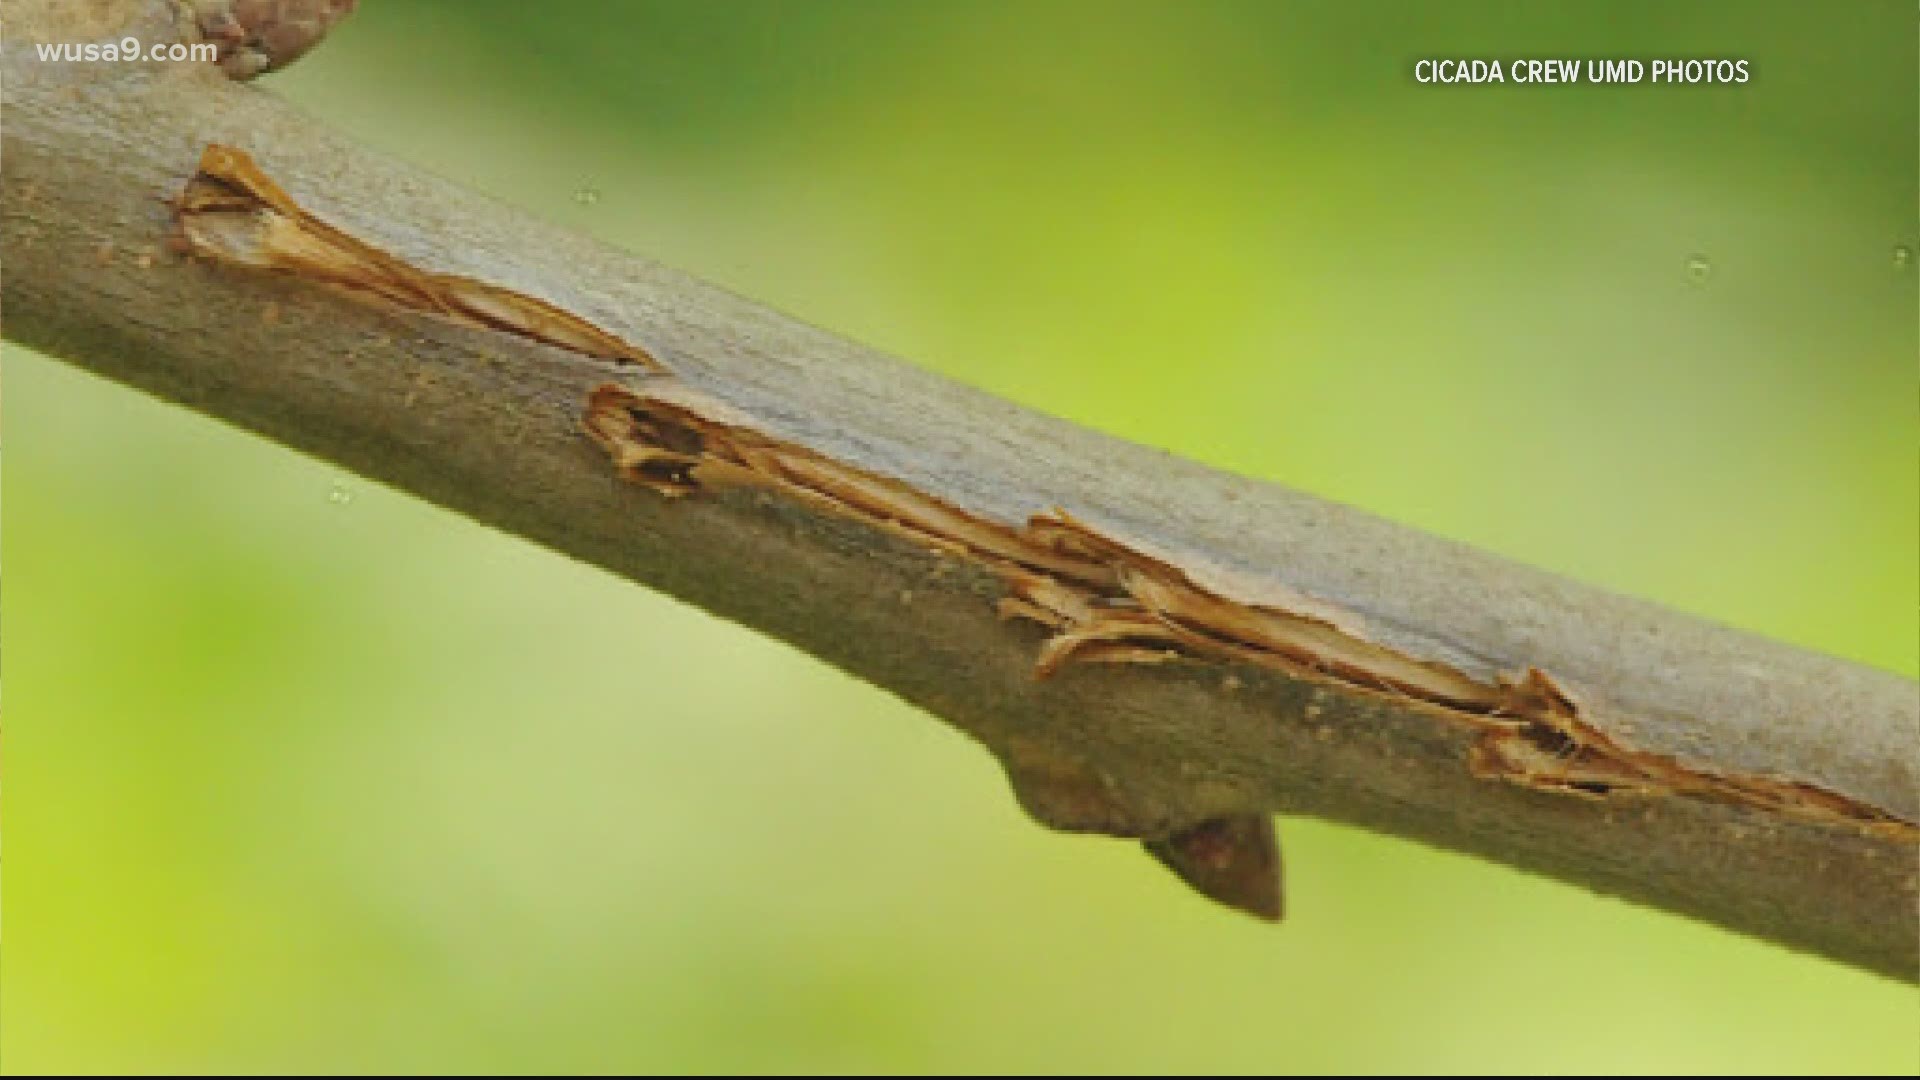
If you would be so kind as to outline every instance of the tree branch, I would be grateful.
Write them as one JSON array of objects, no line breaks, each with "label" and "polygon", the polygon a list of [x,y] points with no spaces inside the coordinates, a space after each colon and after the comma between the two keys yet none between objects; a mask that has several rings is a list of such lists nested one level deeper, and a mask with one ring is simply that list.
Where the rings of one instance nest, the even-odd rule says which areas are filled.
[{"label": "tree branch", "polygon": [[[979,740],[1005,764],[1024,807],[1049,826],[1138,837],[1203,892],[1273,915],[1263,824],[1271,811],[1322,816],[1485,856],[1904,978],[1916,978],[1920,876],[1920,696],[1912,682],[1585,587],[1276,486],[1222,474],[989,398],[634,256],[611,250],[347,142],[267,93],[229,83],[213,65],[42,64],[31,41],[84,39],[48,6],[28,21],[9,10],[0,234],[8,337],[362,473],[776,636],[916,703]],[[477,282],[481,300],[511,293],[531,305],[498,321],[409,311],[404,287],[371,304],[286,263],[265,274],[203,236],[192,259],[167,247],[183,226],[175,206],[209,143],[243,148],[323,226],[436,280]],[[548,307],[656,357],[672,375],[652,377],[510,325]],[[244,247],[277,211],[256,206],[224,220]]]}]

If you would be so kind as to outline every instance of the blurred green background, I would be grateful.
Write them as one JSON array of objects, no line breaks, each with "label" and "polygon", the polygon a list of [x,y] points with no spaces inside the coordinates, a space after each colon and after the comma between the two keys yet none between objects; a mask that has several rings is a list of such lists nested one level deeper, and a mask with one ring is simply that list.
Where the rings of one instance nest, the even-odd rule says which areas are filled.
[{"label": "blurred green background", "polygon": [[[1912,988],[1480,862],[1317,822],[1286,820],[1291,921],[1277,930],[1202,905],[1127,845],[1049,835],[1023,820],[988,757],[915,710],[748,632],[316,462],[10,346],[4,359],[8,916],[0,1040],[7,1071],[481,1070],[1920,1070],[1920,999]],[[1916,19],[1912,2],[1813,4],[370,3],[313,56],[265,85],[377,148],[1031,406],[1762,633],[1913,675],[1920,664]],[[1416,57],[1744,57],[1753,81],[1739,87],[1433,87],[1412,81]]]}]

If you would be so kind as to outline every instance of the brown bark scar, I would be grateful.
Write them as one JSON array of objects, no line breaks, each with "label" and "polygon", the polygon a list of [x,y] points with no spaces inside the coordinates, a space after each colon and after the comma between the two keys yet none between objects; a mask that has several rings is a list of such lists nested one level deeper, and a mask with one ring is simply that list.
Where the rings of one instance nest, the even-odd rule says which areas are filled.
[{"label": "brown bark scar", "polygon": [[1091,528],[1059,508],[1037,514],[1017,527],[969,513],[899,480],[866,471],[765,434],[736,411],[673,382],[639,392],[610,383],[592,392],[583,420],[585,431],[608,452],[621,475],[671,497],[684,497],[716,484],[746,484],[774,490],[968,558],[999,576],[1008,591],[997,605],[1002,617],[1035,622],[1051,632],[1036,659],[1036,676],[1046,678],[1072,662],[1236,661],[1276,669],[1298,679],[1422,705],[1478,733],[1465,765],[1475,774],[1547,793],[1591,799],[1694,796],[1904,841],[1920,841],[1920,825],[1866,802],[1782,776],[1722,773],[1627,745],[1595,725],[1550,674],[1532,667],[1487,681],[1440,662],[1406,654],[1366,638],[1357,619],[1314,597],[1283,607],[1237,599],[1200,584],[1194,575]]},{"label": "brown bark scar", "polygon": [[668,371],[651,353],[550,302],[468,277],[422,269],[331,226],[303,209],[242,150],[212,143],[204,149],[197,170],[173,204],[176,214],[175,243],[189,253],[216,263],[285,274],[339,289],[359,298],[419,312],[464,325],[516,335],[593,358],[638,365],[659,374]]}]

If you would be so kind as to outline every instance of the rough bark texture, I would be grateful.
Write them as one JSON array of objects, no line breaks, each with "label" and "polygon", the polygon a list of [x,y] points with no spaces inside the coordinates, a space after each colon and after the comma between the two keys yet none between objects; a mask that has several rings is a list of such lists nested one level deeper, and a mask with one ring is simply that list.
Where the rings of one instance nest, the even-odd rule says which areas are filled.
[{"label": "rough bark texture", "polygon": [[[0,217],[7,336],[649,585],[788,642],[894,692],[970,734],[1006,762],[1023,805],[1048,824],[1156,839],[1220,818],[1280,812],[1318,815],[1466,851],[1912,980],[1918,961],[1920,691],[1910,681],[1601,592],[1266,483],[1225,475],[976,393],[647,261],[596,244],[344,140],[267,93],[228,82],[213,65],[41,64],[30,40],[87,40],[122,27],[74,31],[58,6],[8,5]],[[1802,783],[1885,817],[1880,827],[1681,791],[1618,790],[1593,797],[1474,774],[1468,764],[1485,730],[1433,705],[1296,670],[1213,657],[1159,665],[1069,664],[1048,681],[1033,675],[1043,630],[996,615],[1006,582],[977,563],[781,490],[738,485],[675,501],[621,480],[579,426],[591,390],[626,376],[611,364],[513,336],[364,304],[301,280],[210,265],[167,250],[177,196],[209,142],[243,147],[315,215],[414,264],[536,295],[646,348],[685,385],[726,402],[766,437],[904,484],[984,519],[1014,525],[1055,506],[1177,567],[1222,569],[1261,592],[1307,594],[1351,614],[1378,644],[1485,680],[1537,668],[1574,695],[1584,722],[1616,742],[1706,774]]]}]

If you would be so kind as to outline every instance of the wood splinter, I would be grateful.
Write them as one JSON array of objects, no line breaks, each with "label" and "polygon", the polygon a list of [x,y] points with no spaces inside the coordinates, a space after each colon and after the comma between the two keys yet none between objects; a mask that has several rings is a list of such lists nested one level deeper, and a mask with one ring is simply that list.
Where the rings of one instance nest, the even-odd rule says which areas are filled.
[{"label": "wood splinter", "polygon": [[174,241],[188,253],[219,263],[281,273],[338,288],[356,296],[474,327],[512,334],[594,358],[635,365],[660,374],[668,369],[647,351],[552,303],[472,278],[422,269],[333,227],[304,210],[241,149],[209,143],[182,194],[174,202],[178,231]]}]

